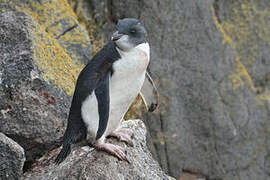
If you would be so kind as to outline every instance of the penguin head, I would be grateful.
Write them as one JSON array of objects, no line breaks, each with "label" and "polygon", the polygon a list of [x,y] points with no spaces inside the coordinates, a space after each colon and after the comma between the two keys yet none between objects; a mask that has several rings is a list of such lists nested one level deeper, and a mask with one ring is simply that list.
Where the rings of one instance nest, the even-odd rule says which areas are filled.
[{"label": "penguin head", "polygon": [[131,18],[124,18],[126,19],[119,20],[116,26],[116,32],[114,32],[111,39],[115,42],[116,46],[123,51],[128,51],[140,44],[145,43],[146,43],[147,34],[146,30],[142,24],[137,19]]}]

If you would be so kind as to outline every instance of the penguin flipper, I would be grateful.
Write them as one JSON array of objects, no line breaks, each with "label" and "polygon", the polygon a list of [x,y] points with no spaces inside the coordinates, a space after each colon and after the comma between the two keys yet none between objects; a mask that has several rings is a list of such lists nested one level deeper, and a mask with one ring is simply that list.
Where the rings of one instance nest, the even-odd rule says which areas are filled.
[{"label": "penguin flipper", "polygon": [[[76,86],[69,115],[67,128],[65,132],[61,151],[60,152],[55,160],[55,164],[59,164],[64,161],[71,151],[71,145],[83,139],[86,139],[87,133],[87,129],[82,119],[81,114],[81,107],[79,103],[86,99],[87,95],[94,92],[97,98],[98,103],[99,119],[99,127],[97,135],[100,138],[103,134],[107,126],[108,119],[109,115],[109,85],[110,71],[108,71],[104,78],[99,77],[98,79],[93,76],[89,76],[94,78],[88,79],[84,79],[84,82],[88,82],[85,84],[91,84],[91,86]],[[79,82],[82,80],[79,76],[78,81]],[[84,83],[79,83],[82,84]]]},{"label": "penguin flipper", "polygon": [[96,140],[100,138],[104,133],[106,129],[108,123],[110,107],[110,80],[111,72],[108,72],[104,79],[100,82],[98,86],[95,90],[95,94],[98,102],[99,123],[98,130],[96,136]]},{"label": "penguin flipper", "polygon": [[158,104],[158,92],[156,87],[149,73],[147,72],[146,71],[145,78],[142,88],[140,92],[140,94],[149,112],[153,112],[156,108]]},{"label": "penguin flipper", "polygon": [[105,100],[109,101],[109,79],[112,72],[112,66],[113,62],[120,58],[120,56],[117,50],[113,41],[111,41],[103,47],[84,68],[80,73],[78,77],[72,101],[68,121],[68,125],[64,137],[61,151],[57,157],[55,162],[59,164],[67,157],[70,152],[71,145],[83,139],[86,139],[87,133],[87,129],[81,115],[81,106],[84,101],[91,93],[95,92],[98,101],[99,117],[100,117],[98,130],[97,137],[101,137],[106,129],[109,115],[109,103],[104,103],[103,105],[102,101]]}]

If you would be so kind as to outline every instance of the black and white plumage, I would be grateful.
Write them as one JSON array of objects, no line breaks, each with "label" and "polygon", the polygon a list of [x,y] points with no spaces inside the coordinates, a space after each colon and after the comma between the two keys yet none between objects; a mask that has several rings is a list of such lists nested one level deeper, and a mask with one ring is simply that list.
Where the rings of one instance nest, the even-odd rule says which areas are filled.
[{"label": "black and white plumage", "polygon": [[112,36],[112,40],[101,49],[86,66],[81,72],[77,80],[76,86],[71,105],[68,121],[68,125],[65,133],[61,151],[56,159],[56,163],[61,163],[67,156],[70,152],[72,144],[87,138],[91,144],[100,149],[108,151],[122,160],[127,160],[124,148],[111,144],[105,142],[105,138],[110,135],[118,137],[124,141],[129,142],[131,134],[129,130],[120,130],[119,126],[123,118],[129,107],[139,93],[140,93],[149,110],[152,111],[157,107],[157,92],[154,84],[150,76],[146,71],[150,58],[150,50],[149,45],[146,40],[147,36],[146,30],[137,19],[127,18],[119,21],[116,27],[117,31]]}]

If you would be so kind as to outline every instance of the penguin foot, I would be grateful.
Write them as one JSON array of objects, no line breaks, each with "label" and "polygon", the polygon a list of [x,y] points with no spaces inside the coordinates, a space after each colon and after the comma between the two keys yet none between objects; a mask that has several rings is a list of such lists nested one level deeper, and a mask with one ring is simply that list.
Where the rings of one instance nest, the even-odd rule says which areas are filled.
[{"label": "penguin foot", "polygon": [[124,129],[117,130],[111,133],[109,136],[114,137],[118,139],[123,142],[127,143],[128,145],[133,147],[132,136],[133,138],[134,134],[132,130],[127,128],[122,128]]},{"label": "penguin foot", "polygon": [[115,145],[108,143],[99,143],[95,144],[95,147],[100,150],[103,150],[115,156],[121,160],[126,161],[129,163],[130,163],[127,158],[126,151],[123,147],[116,145]]}]

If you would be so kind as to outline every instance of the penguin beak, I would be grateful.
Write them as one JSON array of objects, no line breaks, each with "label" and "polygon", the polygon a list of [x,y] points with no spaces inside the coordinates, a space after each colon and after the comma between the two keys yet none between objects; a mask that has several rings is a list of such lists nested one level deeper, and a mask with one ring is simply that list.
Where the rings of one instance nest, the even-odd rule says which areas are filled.
[{"label": "penguin beak", "polygon": [[112,41],[116,41],[120,39],[124,34],[120,34],[117,30],[116,32],[114,32],[111,38]]}]

